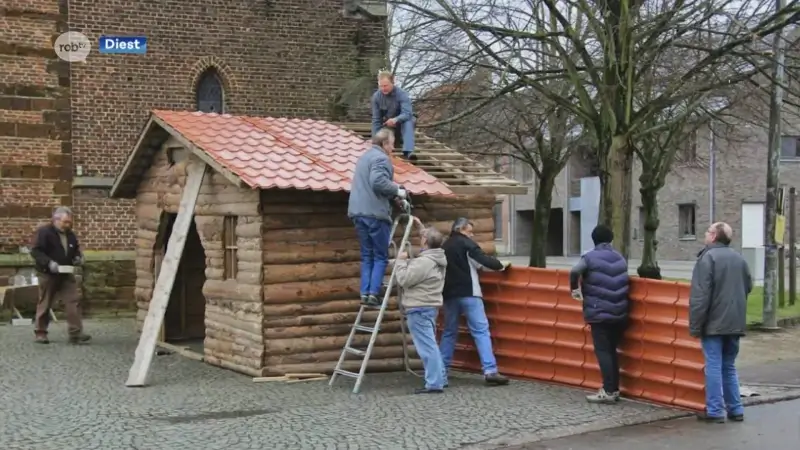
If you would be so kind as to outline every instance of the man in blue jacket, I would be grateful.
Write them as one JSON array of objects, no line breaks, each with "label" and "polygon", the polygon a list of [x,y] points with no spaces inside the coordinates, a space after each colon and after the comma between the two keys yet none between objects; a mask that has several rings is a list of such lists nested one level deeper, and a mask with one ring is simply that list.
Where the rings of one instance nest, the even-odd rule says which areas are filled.
[{"label": "man in blue jacket", "polygon": [[590,324],[595,354],[602,374],[603,386],[597,393],[587,396],[588,402],[613,404],[619,400],[620,380],[619,360],[617,350],[622,341],[627,324],[629,311],[629,278],[627,260],[611,246],[614,236],[612,231],[604,225],[597,225],[591,235],[595,248],[584,255],[570,272],[570,286],[573,298],[583,302],[583,312],[586,323]]},{"label": "man in blue jacket", "polygon": [[378,75],[378,90],[373,94],[371,102],[372,112],[372,133],[373,137],[380,130],[385,127],[393,129],[395,142],[402,145],[403,156],[409,160],[416,160],[416,156],[412,155],[414,148],[414,128],[415,122],[410,98],[407,92],[394,84],[394,77],[392,73],[387,71],[381,71]]},{"label": "man in blue jacket", "polygon": [[381,306],[382,299],[378,298],[388,263],[392,217],[391,199],[405,200],[407,196],[405,189],[393,182],[393,167],[390,155],[394,147],[394,135],[390,129],[380,129],[372,139],[372,147],[359,158],[355,166],[349,199],[348,216],[355,224],[361,255],[360,291],[362,303],[371,306]]}]

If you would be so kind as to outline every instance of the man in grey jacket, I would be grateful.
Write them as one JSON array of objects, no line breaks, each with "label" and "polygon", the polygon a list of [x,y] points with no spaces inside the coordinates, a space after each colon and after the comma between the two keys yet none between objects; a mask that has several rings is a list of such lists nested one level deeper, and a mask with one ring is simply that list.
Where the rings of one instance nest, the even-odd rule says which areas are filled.
[{"label": "man in grey jacket", "polygon": [[348,217],[354,222],[361,251],[360,293],[362,303],[371,306],[381,306],[379,295],[388,263],[392,221],[391,199],[397,198],[404,200],[407,196],[405,189],[393,182],[394,171],[390,155],[394,145],[394,135],[391,130],[381,129],[372,139],[372,147],[358,159],[354,171],[348,206]]},{"label": "man in grey jacket", "polygon": [[700,252],[692,275],[690,299],[690,335],[700,338],[705,361],[706,411],[698,416],[699,420],[712,423],[724,423],[726,412],[729,420],[742,421],[744,417],[735,363],[739,350],[739,339],[745,334],[747,298],[752,288],[752,278],[746,262],[742,256],[729,246],[733,235],[732,229],[727,223],[718,222],[711,225],[705,233],[705,248]]},{"label": "man in grey jacket", "polygon": [[439,309],[443,303],[442,291],[444,287],[447,260],[442,246],[444,239],[441,233],[431,226],[423,231],[421,244],[423,251],[415,258],[408,261],[406,253],[399,254],[395,270],[397,283],[403,289],[402,304],[412,339],[417,352],[422,360],[425,372],[425,387],[414,392],[418,394],[429,394],[442,393],[445,383],[443,360],[436,342],[436,323]]}]

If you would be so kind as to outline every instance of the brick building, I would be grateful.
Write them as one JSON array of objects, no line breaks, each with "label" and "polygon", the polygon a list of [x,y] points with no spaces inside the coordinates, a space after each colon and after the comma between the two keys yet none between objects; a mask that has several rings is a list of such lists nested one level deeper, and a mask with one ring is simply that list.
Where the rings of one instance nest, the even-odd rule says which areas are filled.
[{"label": "brick building", "polygon": [[[47,220],[54,206],[71,205],[76,213],[76,227],[85,247],[91,250],[133,250],[134,220],[132,202],[108,199],[108,190],[152,109],[216,111],[241,115],[302,117],[332,119],[334,98],[345,82],[368,72],[369,62],[385,51],[385,22],[381,17],[344,17],[342,0],[214,0],[210,1],[164,0],[157,2],[100,2],[84,0],[17,0],[0,7],[0,175],[0,253],[15,253],[26,244],[36,225]],[[86,62],[71,64],[57,59],[52,48],[56,36],[68,30],[81,32],[90,38],[93,49]],[[145,35],[148,39],[147,55],[97,54],[97,42],[102,35]]]}]

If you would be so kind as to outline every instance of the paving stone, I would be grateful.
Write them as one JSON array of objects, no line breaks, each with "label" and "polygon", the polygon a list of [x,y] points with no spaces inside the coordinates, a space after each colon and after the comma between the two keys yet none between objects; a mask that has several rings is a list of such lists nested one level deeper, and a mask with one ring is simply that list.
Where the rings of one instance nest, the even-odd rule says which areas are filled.
[{"label": "paving stone", "polygon": [[63,322],[52,326],[50,346],[34,345],[32,327],[0,326],[0,450],[129,450],[265,449],[418,449],[445,450],[502,441],[505,436],[522,436],[547,430],[561,435],[597,422],[614,425],[672,417],[676,411],[633,402],[622,402],[615,406],[589,405],[584,400],[585,392],[547,384],[515,381],[507,387],[485,387],[480,377],[460,373],[451,378],[451,387],[442,395],[417,396],[410,393],[421,383],[420,379],[405,373],[368,375],[359,395],[351,394],[352,381],[341,377],[333,388],[326,381],[301,383],[253,383],[249,377],[175,355],[155,356],[149,387],[131,389],[124,386],[133,357],[137,339],[132,320],[87,321],[86,330],[95,337],[89,346],[68,346]]}]

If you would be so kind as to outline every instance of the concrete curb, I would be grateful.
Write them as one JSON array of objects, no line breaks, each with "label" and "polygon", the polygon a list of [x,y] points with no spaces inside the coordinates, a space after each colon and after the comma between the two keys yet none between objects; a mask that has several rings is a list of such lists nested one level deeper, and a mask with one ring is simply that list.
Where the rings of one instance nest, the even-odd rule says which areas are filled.
[{"label": "concrete curb", "polygon": [[[644,418],[637,416],[626,418],[622,420],[602,420],[571,427],[559,427],[555,429],[542,429],[531,432],[519,432],[514,436],[495,439],[480,443],[463,445],[462,449],[475,450],[494,450],[498,449],[511,450],[523,449],[526,445],[572,436],[618,428],[662,422],[692,417],[696,413],[676,410],[665,410],[660,417],[654,415]],[[776,394],[744,398],[745,407],[756,406],[800,399],[800,389],[794,389],[789,391]]]}]

